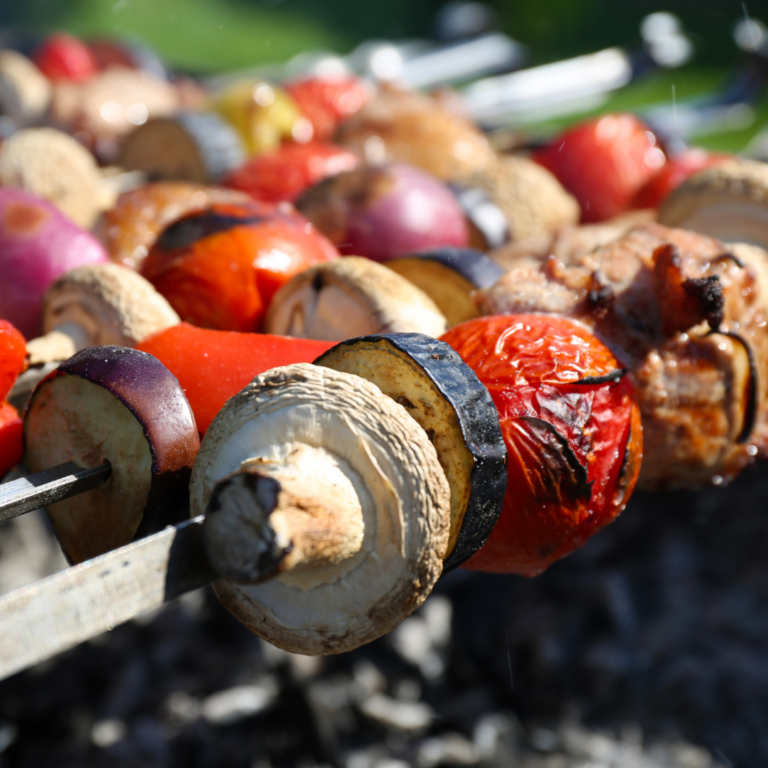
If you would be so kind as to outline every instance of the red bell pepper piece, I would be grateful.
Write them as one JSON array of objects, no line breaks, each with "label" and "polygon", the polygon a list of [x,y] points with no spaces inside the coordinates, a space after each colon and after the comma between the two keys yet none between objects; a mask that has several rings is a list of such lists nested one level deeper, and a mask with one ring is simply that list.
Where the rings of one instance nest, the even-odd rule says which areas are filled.
[{"label": "red bell pepper piece", "polygon": [[260,373],[275,367],[298,363],[310,363],[336,343],[259,334],[206,330],[182,323],[145,339],[136,347],[155,356],[177,377],[192,407],[200,433],[204,434],[214,417],[229,398],[238,392]]}]

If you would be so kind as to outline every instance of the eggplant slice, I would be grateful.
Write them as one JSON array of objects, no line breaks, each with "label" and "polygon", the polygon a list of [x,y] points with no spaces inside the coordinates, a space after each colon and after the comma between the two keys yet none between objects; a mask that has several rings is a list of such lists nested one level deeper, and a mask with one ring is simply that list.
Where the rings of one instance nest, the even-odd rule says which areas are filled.
[{"label": "eggplant slice", "polygon": [[48,512],[61,547],[71,563],[79,563],[181,521],[189,515],[189,479],[200,441],[193,413],[178,381],[154,356],[131,348],[104,346],[85,349],[66,361],[39,383],[32,395],[23,421],[27,468],[34,473],[71,461],[83,468],[97,467],[107,459],[113,468],[109,477],[100,487],[49,506]]},{"label": "eggplant slice", "polygon": [[153,180],[187,181],[202,184],[216,183],[232,170],[242,164],[246,158],[242,142],[234,128],[216,113],[203,112],[199,113],[183,113],[171,118],[152,118],[132,131],[124,141],[119,159],[119,165],[127,169],[144,171]]},{"label": "eggplant slice", "polygon": [[445,316],[449,327],[478,317],[479,313],[472,296],[475,290],[490,288],[501,278],[505,270],[484,253],[474,249],[444,248],[439,250],[413,254],[386,261],[384,265],[410,281],[430,297]]},{"label": "eggplant slice", "polygon": [[448,344],[422,334],[399,333],[366,336],[341,342],[318,358],[314,364],[359,376],[378,386],[380,390],[405,408],[426,432],[434,446],[451,490],[451,526],[443,572],[457,567],[467,560],[485,543],[500,514],[507,483],[507,452],[503,439],[497,410],[487,390],[474,373]]}]

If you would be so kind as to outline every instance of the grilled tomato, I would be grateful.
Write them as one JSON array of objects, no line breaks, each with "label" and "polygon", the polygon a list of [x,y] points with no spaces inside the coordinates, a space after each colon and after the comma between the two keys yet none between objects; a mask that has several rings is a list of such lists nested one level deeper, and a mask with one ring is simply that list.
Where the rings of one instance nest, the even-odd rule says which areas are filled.
[{"label": "grilled tomato", "polygon": [[335,247],[305,219],[289,206],[279,207],[254,202],[238,204],[214,204],[204,210],[180,218],[165,229],[155,242],[141,266],[141,272],[169,302],[184,321],[199,326],[219,330],[258,331],[274,293],[294,275],[315,264],[337,258]]},{"label": "grilled tomato", "polygon": [[485,545],[465,564],[467,568],[498,573],[511,572],[533,577],[584,543],[593,534],[612,521],[624,508],[636,483],[641,461],[642,439],[640,416],[626,373],[609,350],[578,322],[544,315],[507,315],[475,319],[454,327],[443,336],[473,370],[488,389],[498,409],[503,437],[508,451],[508,484],[501,515]]}]

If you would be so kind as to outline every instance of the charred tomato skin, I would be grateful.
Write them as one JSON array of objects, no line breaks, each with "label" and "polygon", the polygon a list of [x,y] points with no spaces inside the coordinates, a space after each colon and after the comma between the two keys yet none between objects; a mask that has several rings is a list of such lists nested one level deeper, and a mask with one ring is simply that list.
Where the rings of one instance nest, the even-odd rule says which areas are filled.
[{"label": "charred tomato skin", "polygon": [[584,327],[568,319],[539,315],[481,317],[450,329],[442,338],[454,348],[488,388],[498,411],[509,455],[507,492],[499,521],[483,547],[464,567],[476,570],[534,576],[585,543],[588,538],[614,519],[627,503],[638,477],[642,452],[642,427],[630,382],[613,354]]},{"label": "charred tomato skin", "polygon": [[336,258],[338,254],[334,246],[305,219],[288,206],[278,207],[254,201],[240,204],[215,204],[206,209],[183,217],[166,228],[154,243],[141,267],[141,272],[169,302],[183,320],[197,326],[220,330],[248,332],[260,330],[267,309],[276,291],[294,275],[313,265]]},{"label": "charred tomato skin", "polygon": [[[105,389],[126,407],[140,424],[148,443],[152,461],[152,481],[140,523],[134,538],[138,539],[161,530],[168,525],[180,522],[189,516],[189,484],[193,463],[199,449],[199,436],[193,412],[176,377],[158,360],[150,354],[135,349],[115,346],[98,346],[80,351],[59,366],[39,383],[27,407],[28,414],[36,395],[45,383],[59,377],[76,376]],[[63,549],[67,552],[66,542],[62,542]]]},{"label": "charred tomato skin", "polygon": [[367,378],[400,404],[425,428],[436,448],[441,465],[446,466],[441,450],[451,435],[435,435],[441,424],[432,416],[436,410],[428,403],[410,403],[405,394],[405,368],[392,364],[395,358],[406,359],[420,376],[428,380],[451,410],[460,430],[463,446],[471,456],[472,466],[469,475],[469,494],[463,509],[459,510],[452,535],[453,546],[448,551],[443,568],[445,573],[464,563],[482,547],[499,519],[507,485],[507,451],[503,438],[497,410],[486,388],[472,370],[448,344],[423,334],[413,333],[375,334],[342,341],[315,360],[315,364],[346,371],[334,361],[347,354],[354,357],[358,349],[378,351],[377,365],[367,365],[364,370],[350,371]]}]

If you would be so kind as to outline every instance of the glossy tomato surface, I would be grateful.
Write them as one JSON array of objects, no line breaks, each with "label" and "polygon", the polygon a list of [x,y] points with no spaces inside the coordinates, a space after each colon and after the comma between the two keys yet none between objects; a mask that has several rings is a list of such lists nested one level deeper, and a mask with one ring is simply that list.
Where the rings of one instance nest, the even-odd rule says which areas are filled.
[{"label": "glossy tomato surface", "polygon": [[5,400],[13,385],[18,375],[26,369],[26,345],[24,337],[10,322],[0,319],[0,401]]},{"label": "glossy tomato surface", "polygon": [[622,511],[636,483],[642,452],[641,422],[629,382],[613,354],[582,325],[563,318],[529,315],[478,318],[450,329],[442,338],[453,347],[487,387],[499,411],[501,427],[509,455],[508,486],[501,516],[485,545],[463,566],[476,570],[534,576],[584,543],[589,537],[614,519]]},{"label": "glossy tomato surface", "polygon": [[285,142],[276,150],[252,158],[244,165],[232,172],[224,182],[225,186],[245,192],[256,200],[276,203],[285,201],[292,202],[305,190],[321,180],[356,167],[359,161],[354,152],[322,141],[313,141],[307,143]]},{"label": "glossy tomato surface", "polygon": [[356,113],[369,99],[369,89],[362,80],[351,76],[329,77],[313,76],[288,83],[285,88],[311,123],[314,131],[314,137],[320,139],[328,139],[332,138],[339,123],[346,118]]},{"label": "glossy tomato surface", "polygon": [[208,330],[181,323],[142,341],[137,347],[159,359],[178,379],[190,403],[200,432],[204,434],[212,420],[227,400],[242,389],[256,376],[271,368],[301,362],[310,363],[336,343],[250,333],[239,333]]},{"label": "glossy tomato surface", "polygon": [[286,204],[279,207],[255,202],[239,204],[216,204],[181,218],[166,228],[154,243],[141,267],[141,272],[169,302],[184,321],[206,328],[246,332],[260,330],[265,313],[275,292],[294,275],[313,265],[339,257],[336,249],[312,224]]},{"label": "glossy tomato surface", "polygon": [[26,367],[26,347],[24,337],[7,321],[0,319],[0,479],[21,459],[23,450],[22,439],[22,422],[16,410],[5,401],[17,377]]},{"label": "glossy tomato surface", "polygon": [[575,196],[580,203],[583,222],[596,222],[606,220],[631,208],[635,197],[641,187],[660,171],[666,160],[664,153],[657,145],[656,138],[647,125],[632,114],[611,114],[581,123],[567,130],[546,147],[533,155],[533,159],[551,171],[565,188]]}]

